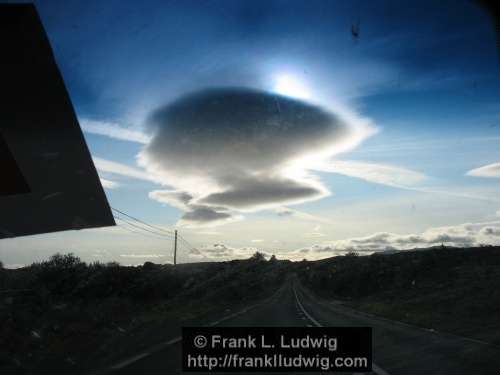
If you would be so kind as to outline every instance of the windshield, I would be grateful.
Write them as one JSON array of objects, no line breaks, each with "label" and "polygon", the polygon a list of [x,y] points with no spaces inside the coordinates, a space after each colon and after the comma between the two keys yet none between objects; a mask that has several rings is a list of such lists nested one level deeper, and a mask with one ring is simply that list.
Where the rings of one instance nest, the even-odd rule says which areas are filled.
[{"label": "windshield", "polygon": [[180,328],[188,326],[243,327],[371,327],[372,371],[379,374],[423,374],[497,373],[500,355],[500,147],[500,57],[497,9],[487,1],[402,2],[398,1],[39,1],[31,6],[14,1],[0,5],[2,43],[5,47],[1,77],[4,84],[0,146],[4,179],[0,194],[0,317],[2,321],[0,368],[9,373],[88,373],[100,370],[134,373],[182,373]]}]

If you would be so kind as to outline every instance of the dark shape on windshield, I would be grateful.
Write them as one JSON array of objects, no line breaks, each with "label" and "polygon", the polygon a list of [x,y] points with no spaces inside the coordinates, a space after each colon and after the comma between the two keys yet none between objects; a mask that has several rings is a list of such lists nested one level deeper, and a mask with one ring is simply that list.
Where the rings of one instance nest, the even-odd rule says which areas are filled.
[{"label": "dark shape on windshield", "polygon": [[70,99],[57,65],[49,42],[35,7],[29,4],[1,4],[0,9],[0,46],[1,50],[0,69],[0,101],[2,108],[0,112],[0,158],[1,162],[0,193],[0,238],[28,235],[58,231],[116,225],[78,122]]}]

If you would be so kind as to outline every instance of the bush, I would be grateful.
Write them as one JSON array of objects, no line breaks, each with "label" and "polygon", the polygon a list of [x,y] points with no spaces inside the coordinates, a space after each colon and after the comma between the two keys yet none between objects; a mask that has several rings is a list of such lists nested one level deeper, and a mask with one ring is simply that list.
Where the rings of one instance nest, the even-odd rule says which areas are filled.
[{"label": "bush", "polygon": [[250,260],[255,261],[261,262],[266,260],[264,254],[258,251],[251,256]]},{"label": "bush", "polygon": [[48,261],[41,262],[41,267],[47,269],[52,269],[65,270],[86,267],[86,263],[82,262],[80,258],[76,256],[72,253],[64,254],[56,253],[50,257]]},{"label": "bush", "polygon": [[57,253],[51,256],[48,261],[44,261],[38,264],[33,264],[32,266],[35,270],[38,280],[48,289],[51,294],[61,295],[70,293],[75,287],[81,279],[82,274],[87,271],[87,265],[83,261],[72,253],[64,254]]},{"label": "bush", "polygon": [[359,255],[359,253],[353,250],[350,251],[345,254],[346,257],[358,257]]}]

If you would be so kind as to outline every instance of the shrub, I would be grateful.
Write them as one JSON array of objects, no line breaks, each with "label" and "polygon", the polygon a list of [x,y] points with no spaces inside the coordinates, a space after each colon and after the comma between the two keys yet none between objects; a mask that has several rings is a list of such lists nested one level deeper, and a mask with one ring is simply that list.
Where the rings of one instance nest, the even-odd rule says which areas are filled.
[{"label": "shrub", "polygon": [[87,272],[87,265],[83,261],[72,253],[64,254],[57,253],[51,256],[48,261],[44,261],[38,264],[33,264],[32,266],[36,271],[38,278],[52,294],[60,295],[70,293],[80,280],[83,273]]},{"label": "shrub", "polygon": [[262,253],[258,251],[257,251],[251,256],[250,260],[255,261],[260,261],[258,262],[265,261],[265,255]]}]

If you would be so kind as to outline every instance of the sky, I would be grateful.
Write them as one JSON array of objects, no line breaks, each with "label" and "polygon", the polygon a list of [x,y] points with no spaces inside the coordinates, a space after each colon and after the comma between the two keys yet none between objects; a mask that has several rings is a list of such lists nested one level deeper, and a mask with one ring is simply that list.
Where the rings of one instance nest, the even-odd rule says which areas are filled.
[{"label": "sky", "polygon": [[[125,1],[65,1],[35,1],[111,206],[166,231],[177,229],[186,242],[180,242],[178,260],[184,262],[246,258],[257,250],[294,260],[323,258],[343,254],[352,249],[365,253],[441,245],[468,246],[500,243],[500,69],[493,25],[487,13],[472,1],[423,1],[410,4],[397,1]],[[123,222],[129,219],[119,214],[118,227],[64,232],[0,240],[0,260],[10,268],[41,260],[57,252],[73,252],[86,261],[117,261],[123,264],[172,263],[173,238],[146,233]]]}]

